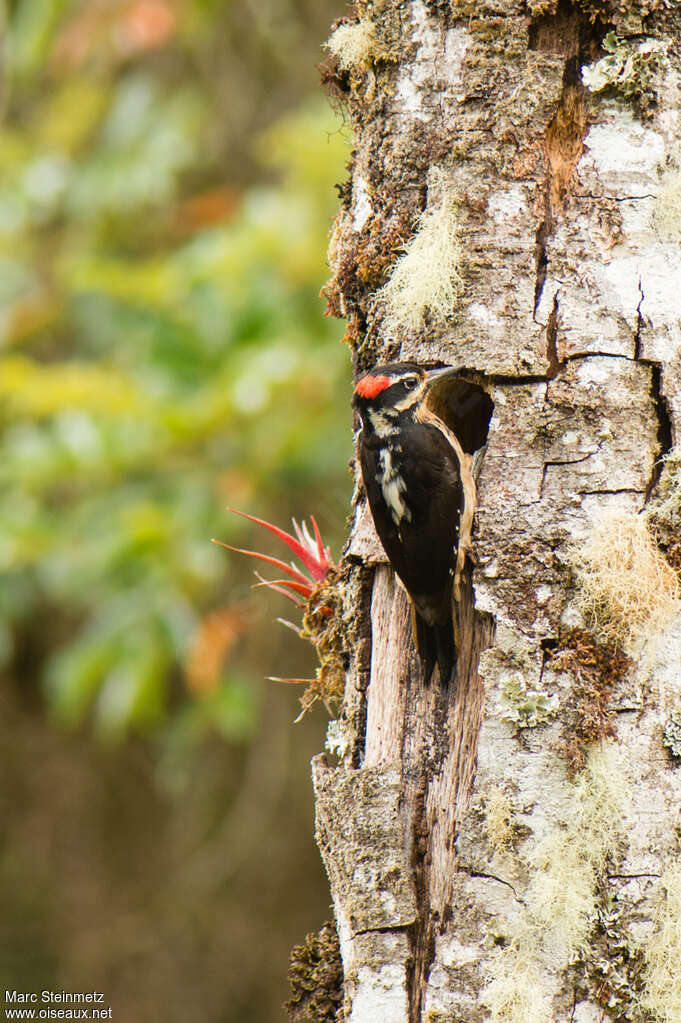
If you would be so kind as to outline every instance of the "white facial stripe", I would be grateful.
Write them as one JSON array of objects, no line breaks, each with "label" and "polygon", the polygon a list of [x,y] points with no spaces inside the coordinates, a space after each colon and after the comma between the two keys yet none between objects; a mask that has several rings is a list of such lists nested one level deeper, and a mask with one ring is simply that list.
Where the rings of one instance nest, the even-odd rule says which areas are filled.
[{"label": "white facial stripe", "polygon": [[403,521],[411,521],[412,517],[410,510],[401,497],[406,490],[406,485],[403,479],[395,470],[392,464],[391,452],[384,448],[379,455],[381,470],[379,481],[384,499],[389,509],[395,525],[399,527]]},{"label": "white facial stripe", "polygon": [[392,409],[382,409],[384,410],[369,409],[368,413],[374,432],[381,438],[393,435],[397,433],[398,429],[394,421],[396,417],[396,412]]}]

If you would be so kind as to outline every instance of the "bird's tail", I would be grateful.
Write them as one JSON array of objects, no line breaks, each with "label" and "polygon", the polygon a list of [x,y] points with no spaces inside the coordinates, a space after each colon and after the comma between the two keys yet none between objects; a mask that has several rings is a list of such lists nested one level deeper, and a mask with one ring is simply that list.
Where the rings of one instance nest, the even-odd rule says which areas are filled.
[{"label": "bird's tail", "polygon": [[429,625],[414,608],[412,614],[412,624],[415,643],[423,668],[425,683],[429,683],[436,665],[439,667],[440,680],[442,685],[448,685],[453,680],[456,666],[456,647],[453,624],[450,620],[443,624],[437,624]]}]

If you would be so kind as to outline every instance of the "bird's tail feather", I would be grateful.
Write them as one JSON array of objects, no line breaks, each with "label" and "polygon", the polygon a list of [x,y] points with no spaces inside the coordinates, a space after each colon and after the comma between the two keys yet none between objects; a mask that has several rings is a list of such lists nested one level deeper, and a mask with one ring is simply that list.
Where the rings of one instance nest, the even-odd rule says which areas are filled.
[{"label": "bird's tail feather", "polygon": [[450,621],[442,625],[429,625],[414,608],[412,618],[413,631],[415,643],[423,668],[425,682],[429,683],[436,665],[439,667],[440,680],[443,685],[447,685],[453,680],[456,664],[456,649],[453,625]]}]

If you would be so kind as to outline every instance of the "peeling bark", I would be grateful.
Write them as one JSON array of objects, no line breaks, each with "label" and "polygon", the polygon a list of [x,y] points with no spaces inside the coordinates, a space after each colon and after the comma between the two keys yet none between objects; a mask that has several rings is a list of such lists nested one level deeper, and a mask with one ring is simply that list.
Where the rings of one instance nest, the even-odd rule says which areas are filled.
[{"label": "peeling bark", "polygon": [[[330,253],[333,277],[326,290],[330,308],[348,317],[357,370],[394,357],[459,367],[464,378],[481,382],[495,402],[478,487],[474,546],[460,611],[462,642],[456,687],[423,686],[411,637],[407,596],[387,565],[358,484],[347,550],[344,599],[349,665],[336,767],[320,756],[314,763],[318,842],[329,875],[345,973],[345,1017],[353,1023],[471,1023],[491,1019],[537,1023],[489,995],[505,961],[532,933],[534,944],[525,954],[544,1018],[560,1023],[673,1018],[639,1003],[645,979],[641,949],[653,928],[664,868],[679,851],[681,792],[678,774],[662,743],[663,723],[681,703],[681,622],[671,629],[659,652],[621,676],[614,697],[618,759],[630,805],[608,810],[614,838],[596,867],[586,854],[577,865],[592,870],[586,915],[577,921],[588,937],[576,946],[531,902],[554,867],[542,865],[541,850],[569,830],[576,811],[598,800],[569,776],[563,752],[575,678],[573,669],[558,670],[547,656],[564,626],[580,624],[568,556],[604,509],[622,506],[638,513],[655,494],[660,458],[681,437],[681,241],[658,238],[653,215],[666,165],[681,163],[681,6],[677,3],[630,4],[498,1],[436,3],[363,0],[356,9],[375,26],[374,57],[338,77],[356,133],[350,185],[336,222]],[[400,338],[387,336],[380,288],[391,272],[385,252],[395,254],[426,202],[428,171],[440,169],[457,203],[464,295],[448,316]],[[579,69],[600,56],[599,42],[612,27],[623,37],[645,35],[666,44],[664,87],[644,116],[628,96],[588,94]],[[514,722],[507,714],[513,686],[531,690],[539,710]],[[598,971],[604,955],[621,981],[615,995]],[[566,865],[565,887],[580,887]]]}]

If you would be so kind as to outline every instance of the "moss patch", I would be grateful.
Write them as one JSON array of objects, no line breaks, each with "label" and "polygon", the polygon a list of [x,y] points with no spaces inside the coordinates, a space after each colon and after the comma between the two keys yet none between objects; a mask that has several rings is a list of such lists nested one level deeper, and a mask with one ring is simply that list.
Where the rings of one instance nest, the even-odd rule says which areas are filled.
[{"label": "moss patch", "polygon": [[341,573],[336,569],[330,568],[325,579],[313,591],[307,603],[303,617],[301,637],[313,643],[320,663],[314,679],[310,681],[301,698],[301,717],[320,699],[332,714],[337,711],[344,695],[345,673],[347,658],[345,652],[345,637],[342,620],[339,582]]},{"label": "moss patch", "polygon": [[631,660],[611,643],[599,643],[585,630],[573,628],[562,630],[559,634],[556,649],[549,651],[546,662],[555,670],[569,672],[574,678],[565,712],[565,721],[562,738],[562,751],[567,761],[569,773],[573,776],[584,767],[590,747],[595,743],[616,736],[615,715],[611,707],[612,694],[633,666]]},{"label": "moss patch", "polygon": [[327,921],[317,933],[309,933],[302,944],[293,947],[291,954],[288,977],[292,995],[283,1007],[292,1023],[342,1023],[343,976],[338,937],[335,926]]}]

